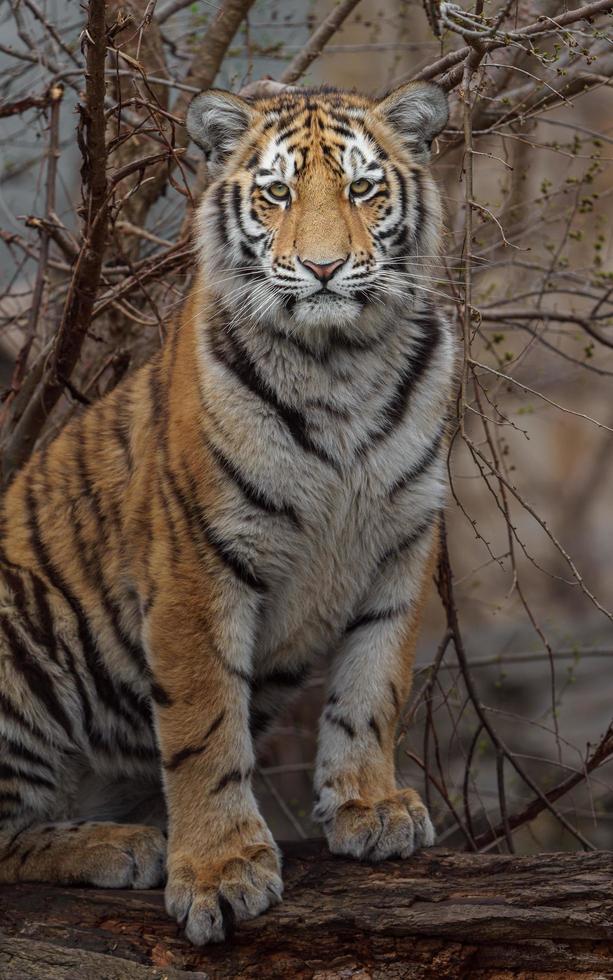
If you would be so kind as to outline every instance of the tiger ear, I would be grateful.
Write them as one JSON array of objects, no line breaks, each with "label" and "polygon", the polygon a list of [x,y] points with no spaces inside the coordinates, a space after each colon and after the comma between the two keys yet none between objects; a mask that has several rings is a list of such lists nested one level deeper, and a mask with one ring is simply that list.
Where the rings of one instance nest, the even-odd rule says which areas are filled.
[{"label": "tiger ear", "polygon": [[247,101],[238,96],[224,90],[210,89],[195,96],[188,108],[186,118],[186,128],[190,137],[204,152],[206,159],[213,165],[221,165],[236,147],[253,121],[254,109]]},{"label": "tiger ear", "polygon": [[409,146],[415,159],[422,164],[430,160],[432,141],[444,128],[447,123],[449,114],[447,94],[437,84],[426,82],[409,82],[393,91],[380,102],[375,110],[398,134]]}]

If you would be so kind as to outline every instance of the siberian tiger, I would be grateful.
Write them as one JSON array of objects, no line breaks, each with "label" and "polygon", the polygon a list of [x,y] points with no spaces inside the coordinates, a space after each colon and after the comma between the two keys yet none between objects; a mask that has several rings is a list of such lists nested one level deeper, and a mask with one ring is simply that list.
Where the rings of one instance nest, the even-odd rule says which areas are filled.
[{"label": "siberian tiger", "polygon": [[[186,121],[191,137],[207,154],[212,180],[196,215],[198,269],[180,321],[150,362],[73,420],[23,467],[3,496],[0,586],[0,882],[38,881],[146,888],[166,883],[166,906],[195,944],[222,940],[230,924],[257,915],[281,898],[280,856],[252,792],[255,741],[318,660],[329,667],[327,702],[321,718],[315,777],[315,811],[333,852],[370,860],[407,856],[435,838],[427,811],[414,789],[397,787],[394,772],[395,727],[410,686],[416,630],[436,558],[438,520],[445,496],[446,415],[454,378],[454,343],[450,328],[431,300],[430,275],[440,236],[440,199],[427,167],[431,143],[447,122],[446,95],[434,84],[408,84],[379,101],[330,89],[286,91],[252,101],[215,89],[193,100]],[[87,771],[162,780],[168,816],[168,837],[152,826],[77,819],[81,781]]]}]

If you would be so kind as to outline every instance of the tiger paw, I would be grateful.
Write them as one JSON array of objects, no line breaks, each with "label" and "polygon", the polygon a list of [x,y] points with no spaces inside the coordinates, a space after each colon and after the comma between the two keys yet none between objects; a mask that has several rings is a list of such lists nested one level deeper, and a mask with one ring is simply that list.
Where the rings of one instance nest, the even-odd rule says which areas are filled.
[{"label": "tiger paw", "polygon": [[108,841],[90,844],[90,853],[83,856],[91,862],[97,853],[101,866],[94,883],[101,887],[146,889],[157,887],[164,883],[165,875],[166,839],[160,830],[150,826],[110,825],[113,829],[110,833]]},{"label": "tiger paw", "polygon": [[329,847],[332,853],[347,855],[360,859],[374,862],[394,857],[407,858],[418,848],[430,846],[434,843],[435,833],[427,810],[416,791],[409,789],[402,789],[386,797],[375,801],[367,801],[360,799],[351,799],[341,804],[323,824]]},{"label": "tiger paw", "polygon": [[231,935],[235,923],[255,917],[280,901],[283,888],[280,870],[280,854],[274,842],[262,841],[241,847],[214,860],[195,859],[180,853],[170,860],[168,883],[166,889],[166,909],[185,929],[186,937],[195,945],[203,945],[209,942],[220,942]]},{"label": "tiger paw", "polygon": [[32,848],[23,867],[22,880],[45,880],[70,883],[86,883],[102,888],[124,888],[147,889],[163,885],[165,875],[166,840],[162,832],[155,827],[144,825],[117,824],[109,822],[82,822],[50,825],[23,835],[24,845],[37,833],[41,846]]}]

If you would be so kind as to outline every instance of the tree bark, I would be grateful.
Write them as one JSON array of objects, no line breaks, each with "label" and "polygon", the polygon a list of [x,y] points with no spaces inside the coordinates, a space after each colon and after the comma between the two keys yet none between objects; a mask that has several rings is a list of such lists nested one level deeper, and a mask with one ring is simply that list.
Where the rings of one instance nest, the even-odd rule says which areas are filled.
[{"label": "tree bark", "polygon": [[434,848],[411,859],[372,866],[332,857],[319,841],[285,845],[285,902],[259,919],[243,924],[229,942],[200,949],[190,946],[164,911],[162,892],[106,891],[25,884],[0,888],[0,976],[5,980],[142,980],[180,980],[265,980],[270,977],[298,980],[406,980],[465,978],[472,980],[559,980],[570,977],[594,980],[613,977],[613,854],[606,852],[543,854],[523,857],[453,853]]}]

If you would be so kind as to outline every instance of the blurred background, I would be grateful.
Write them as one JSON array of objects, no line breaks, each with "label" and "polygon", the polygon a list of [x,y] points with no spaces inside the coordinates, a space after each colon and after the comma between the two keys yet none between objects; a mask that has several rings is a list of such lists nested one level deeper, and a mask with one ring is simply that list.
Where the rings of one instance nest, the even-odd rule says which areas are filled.
[{"label": "blurred background", "polygon": [[[398,742],[399,780],[417,786],[429,799],[441,841],[452,847],[525,851],[613,845],[612,736],[613,580],[613,263],[611,232],[613,213],[613,51],[606,3],[591,4],[581,17],[560,0],[443,4],[388,0],[347,2],[134,0],[128,4],[107,0],[103,39],[91,36],[92,9],[73,0],[2,0],[0,7],[1,170],[0,415],[5,476],[37,444],[51,439],[68,417],[106,392],[158,347],[190,286],[192,204],[207,184],[198,149],[187,145],[182,119],[192,93],[212,84],[238,91],[264,78],[309,85],[326,84],[378,94],[415,76],[434,78],[449,90],[452,109],[449,127],[439,140],[432,165],[446,205],[446,229],[440,261],[422,287],[435,295],[456,326],[463,353],[456,431],[449,457],[451,492],[446,515],[447,544],[420,640],[415,684]],[[258,776],[258,793],[276,835],[283,839],[319,834],[310,820],[312,763],[325,675],[318,673],[263,746]],[[93,187],[102,161],[105,232],[98,272],[90,276],[91,302],[71,322],[70,305],[100,202]],[[51,414],[24,437],[23,420],[48,381],[53,358],[63,367]],[[105,91],[95,93],[95,49],[105,45]],[[103,131],[103,155],[95,146],[96,118]]]}]

